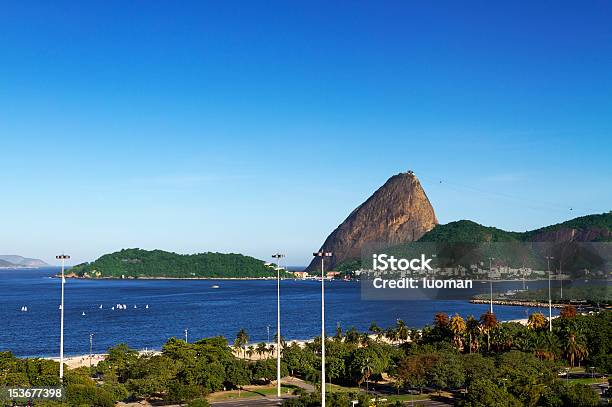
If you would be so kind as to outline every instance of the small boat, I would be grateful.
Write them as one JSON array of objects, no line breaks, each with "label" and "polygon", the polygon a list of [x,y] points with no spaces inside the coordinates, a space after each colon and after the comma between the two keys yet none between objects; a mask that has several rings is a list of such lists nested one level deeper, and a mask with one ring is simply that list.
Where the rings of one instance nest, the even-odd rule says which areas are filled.
[{"label": "small boat", "polygon": [[147,310],[149,307],[148,303],[145,307]]},{"label": "small boat", "polygon": [[82,316],[85,316],[86,315],[85,312],[82,312]]},{"label": "small boat", "polygon": [[103,307],[102,303],[99,307],[99,309],[102,309]]},{"label": "small boat", "polygon": [[136,309],[137,309],[137,305],[134,305],[133,308]]},{"label": "small boat", "polygon": [[211,288],[216,289],[220,288],[219,285],[212,285]]},{"label": "small boat", "polygon": [[21,309],[22,312],[27,312],[28,310],[27,306],[22,306]]},{"label": "small boat", "polygon": [[115,307],[113,307],[110,309],[114,311],[115,309]]}]

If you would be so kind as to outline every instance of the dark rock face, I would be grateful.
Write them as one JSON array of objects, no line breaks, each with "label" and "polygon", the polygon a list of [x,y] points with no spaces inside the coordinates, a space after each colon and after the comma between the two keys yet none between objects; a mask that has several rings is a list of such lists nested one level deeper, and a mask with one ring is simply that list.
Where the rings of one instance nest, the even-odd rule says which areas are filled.
[{"label": "dark rock face", "polygon": [[[419,181],[412,172],[398,174],[393,176],[369,198],[352,212],[328,237],[320,249],[334,254],[326,260],[326,270],[332,270],[334,266],[345,260],[361,257],[361,250],[364,244],[371,242],[382,242],[392,245],[414,241],[418,240],[423,234],[430,230],[438,223],[433,209]],[[320,270],[320,259],[315,257],[308,267],[308,271]]]}]

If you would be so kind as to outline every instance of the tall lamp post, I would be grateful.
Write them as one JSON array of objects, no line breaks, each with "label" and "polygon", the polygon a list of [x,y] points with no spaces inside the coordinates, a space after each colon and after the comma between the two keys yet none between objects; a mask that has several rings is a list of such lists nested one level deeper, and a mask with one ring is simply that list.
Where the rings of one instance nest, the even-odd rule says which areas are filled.
[{"label": "tall lamp post", "polygon": [[277,397],[280,398],[281,396],[281,341],[280,318],[280,273],[281,267],[280,265],[281,259],[285,257],[285,254],[277,253],[272,255],[272,259],[276,259],[277,265],[276,269],[277,271]]},{"label": "tall lamp post", "polygon": [[552,332],[552,308],[551,289],[551,283],[550,264],[550,260],[554,260],[554,257],[550,256],[546,256],[547,261],[548,281],[548,288],[549,316],[549,331]]},{"label": "tall lamp post", "polygon": [[64,375],[63,366],[63,350],[64,328],[64,293],[65,277],[64,273],[65,265],[65,261],[71,257],[68,255],[62,254],[56,256],[56,259],[61,260],[61,294],[60,317],[60,366],[59,377],[62,382],[63,380],[63,373]]},{"label": "tall lamp post", "polygon": [[324,265],[324,261],[325,257],[331,257],[333,252],[326,252],[322,250],[321,251],[313,253],[313,256],[322,258],[321,259],[321,319],[322,325],[321,332],[321,354],[322,358],[321,367],[321,378],[322,382],[321,389],[321,406],[325,407],[325,312],[324,303],[325,305],[324,292],[324,284],[325,278]]},{"label": "tall lamp post", "polygon": [[492,315],[493,311],[493,299],[492,282],[492,278],[491,274],[492,268],[492,260],[496,259],[493,257],[489,257],[489,272],[490,292],[490,312]]}]

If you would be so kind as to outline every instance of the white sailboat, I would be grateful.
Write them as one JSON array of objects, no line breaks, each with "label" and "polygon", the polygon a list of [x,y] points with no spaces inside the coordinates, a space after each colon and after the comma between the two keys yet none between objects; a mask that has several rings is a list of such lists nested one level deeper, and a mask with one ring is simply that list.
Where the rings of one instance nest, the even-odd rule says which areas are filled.
[{"label": "white sailboat", "polygon": [[86,315],[85,312],[82,312],[82,316],[85,316]]},{"label": "white sailboat", "polygon": [[103,309],[103,305],[101,304],[99,307],[99,309]]},{"label": "white sailboat", "polygon": [[144,307],[147,309],[149,309],[149,305],[148,304]]}]

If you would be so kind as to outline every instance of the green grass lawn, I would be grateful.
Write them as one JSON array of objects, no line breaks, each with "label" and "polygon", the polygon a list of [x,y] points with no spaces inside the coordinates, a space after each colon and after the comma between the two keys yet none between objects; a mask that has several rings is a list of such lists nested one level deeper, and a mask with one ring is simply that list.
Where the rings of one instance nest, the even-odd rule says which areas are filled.
[{"label": "green grass lawn", "polygon": [[573,383],[592,384],[607,383],[607,378],[603,377],[605,378],[576,378],[574,379],[570,378],[569,381]]},{"label": "green grass lawn", "polygon": [[[420,400],[424,400],[429,399],[429,396],[425,394],[419,394],[415,395],[407,394],[399,394],[401,395],[393,394],[394,395],[386,395],[379,397],[382,398],[387,399],[388,402],[395,402],[396,400],[403,401]],[[365,387],[360,390],[358,387],[345,387],[334,384],[327,384],[327,392],[351,392],[355,393],[361,391],[365,391]],[[373,394],[371,398],[374,398]]]},{"label": "green grass lawn", "polygon": [[[217,401],[237,399],[265,397],[276,395],[276,388],[275,384],[270,386],[245,386],[242,391],[235,390],[211,393],[207,398],[210,401]],[[292,385],[281,385],[281,394],[283,395],[292,394],[297,387]]]}]

